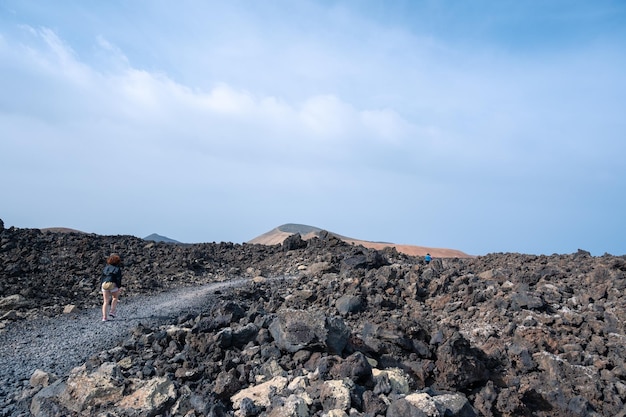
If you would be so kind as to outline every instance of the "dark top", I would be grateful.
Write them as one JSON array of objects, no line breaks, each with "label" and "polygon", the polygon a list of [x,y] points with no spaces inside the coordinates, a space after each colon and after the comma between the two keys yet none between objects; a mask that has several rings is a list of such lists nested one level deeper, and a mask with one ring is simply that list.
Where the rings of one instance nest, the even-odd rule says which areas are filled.
[{"label": "dark top", "polygon": [[101,280],[101,284],[108,281],[112,281],[116,284],[117,288],[121,288],[122,275],[120,267],[108,264],[104,268],[102,273]]}]

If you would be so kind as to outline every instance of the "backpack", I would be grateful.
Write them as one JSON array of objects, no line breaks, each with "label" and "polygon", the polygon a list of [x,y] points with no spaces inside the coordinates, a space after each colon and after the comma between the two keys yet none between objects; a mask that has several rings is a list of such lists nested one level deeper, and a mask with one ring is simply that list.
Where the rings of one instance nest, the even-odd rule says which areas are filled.
[{"label": "backpack", "polygon": [[102,281],[105,282],[113,282],[114,280],[114,276],[119,274],[119,268],[116,266],[111,265],[107,265],[104,269],[102,274],[103,278]]}]

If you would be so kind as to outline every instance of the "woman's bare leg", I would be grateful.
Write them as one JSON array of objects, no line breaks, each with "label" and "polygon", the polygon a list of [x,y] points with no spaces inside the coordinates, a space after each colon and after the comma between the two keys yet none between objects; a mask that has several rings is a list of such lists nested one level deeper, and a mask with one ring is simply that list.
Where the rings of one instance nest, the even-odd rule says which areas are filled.
[{"label": "woman's bare leg", "polygon": [[113,292],[111,293],[112,297],[111,307],[110,312],[111,314],[115,314],[116,312],[116,308],[119,300],[119,296],[121,292],[121,289],[117,290],[119,291]]},{"label": "woman's bare leg", "polygon": [[111,294],[110,291],[103,291],[103,299],[102,312],[102,316],[103,320],[106,320],[108,307],[111,298]]}]

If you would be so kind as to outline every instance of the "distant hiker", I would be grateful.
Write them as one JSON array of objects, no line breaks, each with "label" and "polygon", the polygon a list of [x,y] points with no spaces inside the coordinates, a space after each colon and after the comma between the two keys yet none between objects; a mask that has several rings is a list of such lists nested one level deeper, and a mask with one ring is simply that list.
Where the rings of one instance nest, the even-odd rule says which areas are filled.
[{"label": "distant hiker", "polygon": [[[101,288],[103,296],[102,317],[103,322],[107,321],[109,316],[114,318],[116,314],[116,309],[121,291],[121,282],[122,278],[121,263],[121,259],[119,255],[115,254],[111,254],[106,261],[107,265],[104,267],[101,278]],[[110,311],[107,311],[108,309],[110,303]]]},{"label": "distant hiker", "polygon": [[432,258],[430,254],[428,253],[427,253],[424,259],[426,264],[429,264],[431,262]]}]

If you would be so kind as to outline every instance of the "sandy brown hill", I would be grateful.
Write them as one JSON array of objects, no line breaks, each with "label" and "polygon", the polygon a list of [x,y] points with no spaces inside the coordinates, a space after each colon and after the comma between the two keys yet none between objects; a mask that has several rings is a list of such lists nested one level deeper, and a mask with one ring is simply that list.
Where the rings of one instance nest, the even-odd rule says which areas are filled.
[{"label": "sandy brown hill", "polygon": [[[436,248],[404,244],[400,244],[384,242],[374,242],[347,237],[331,232],[331,233],[347,243],[358,245],[374,249],[383,249],[387,247],[394,247],[398,252],[413,256],[423,256],[429,253],[434,257],[445,258],[470,258],[471,256],[459,250],[446,248]],[[319,236],[322,229],[316,227],[305,225],[288,223],[277,227],[251,240],[246,243],[257,244],[273,245],[282,243],[286,238],[294,234],[299,233],[304,240]]]}]

